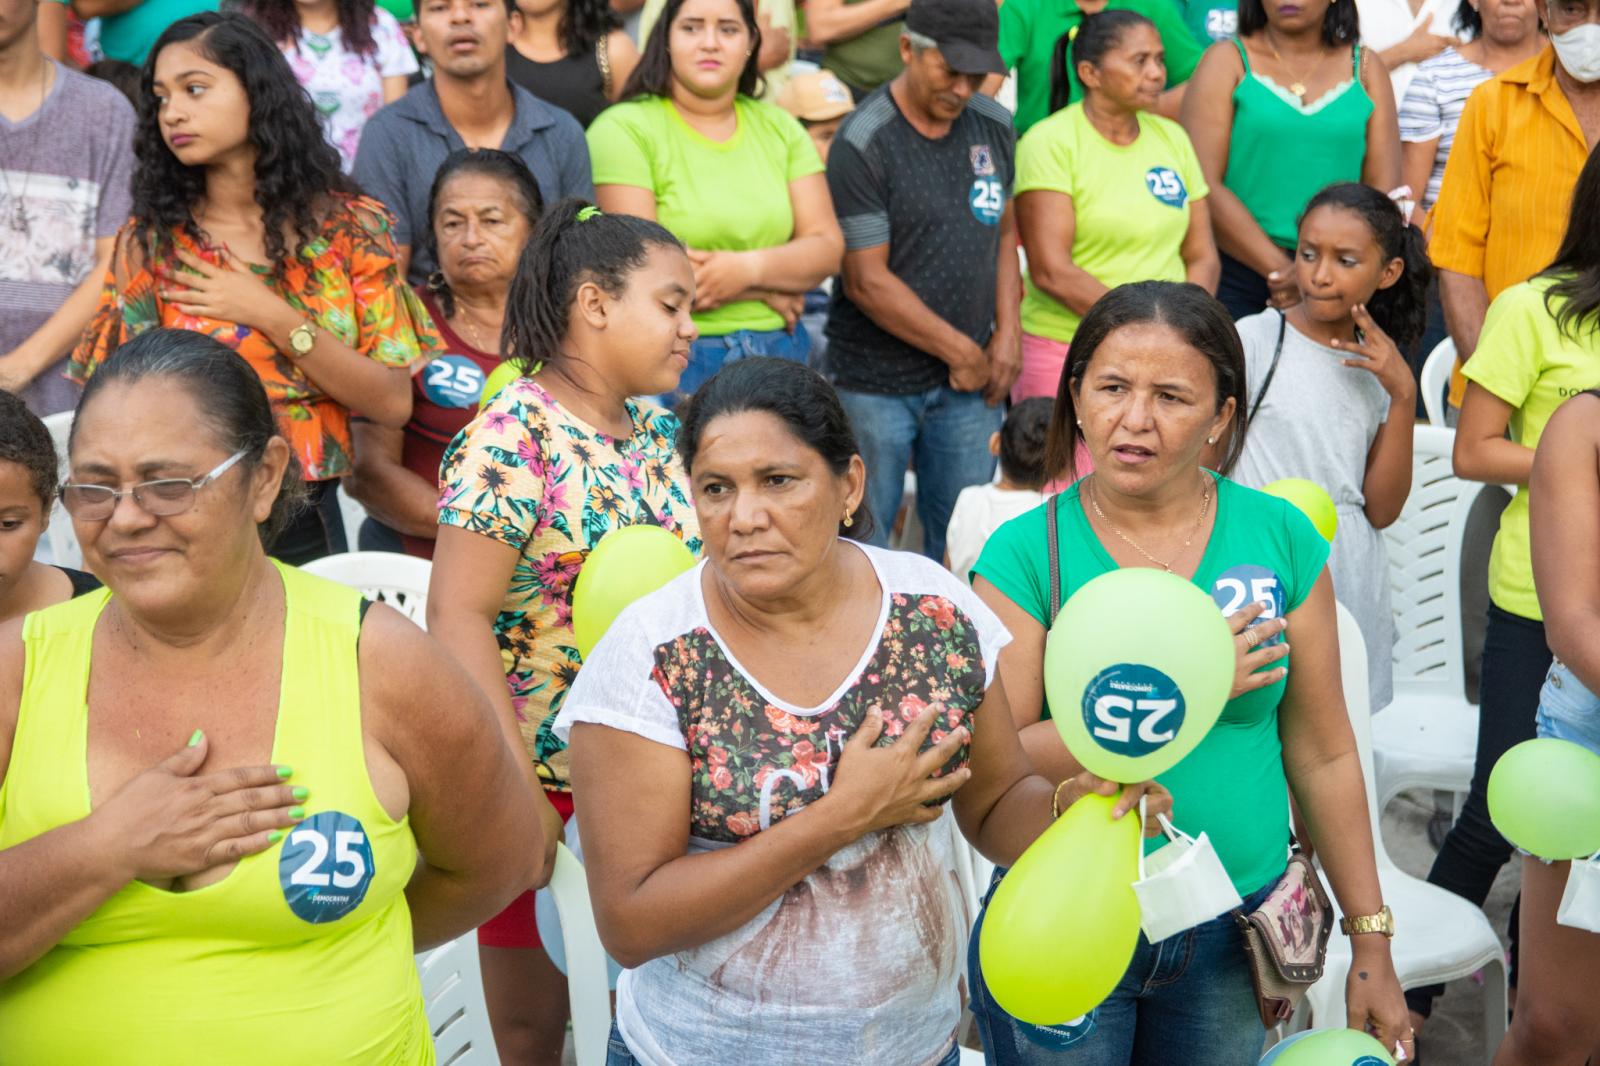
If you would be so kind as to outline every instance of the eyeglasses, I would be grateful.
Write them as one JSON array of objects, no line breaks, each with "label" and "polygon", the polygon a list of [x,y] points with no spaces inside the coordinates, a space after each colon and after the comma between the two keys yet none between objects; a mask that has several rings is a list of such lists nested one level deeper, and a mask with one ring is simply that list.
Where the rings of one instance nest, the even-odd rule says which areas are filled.
[{"label": "eyeglasses", "polygon": [[197,492],[221,476],[247,454],[248,449],[241,449],[203,476],[193,479],[174,478],[145,481],[125,490],[116,490],[100,485],[69,483],[61,487],[59,494],[63,507],[75,518],[87,521],[99,521],[111,518],[123,496],[131,496],[137,505],[154,517],[170,517],[185,513],[193,507]]}]

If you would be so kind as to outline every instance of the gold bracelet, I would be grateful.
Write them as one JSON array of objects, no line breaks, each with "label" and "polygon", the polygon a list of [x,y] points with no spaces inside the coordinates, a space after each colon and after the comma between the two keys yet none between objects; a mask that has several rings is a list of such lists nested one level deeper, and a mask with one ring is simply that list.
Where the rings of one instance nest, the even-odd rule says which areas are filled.
[{"label": "gold bracelet", "polygon": [[1055,788],[1052,799],[1052,819],[1058,819],[1061,813],[1060,802],[1060,790],[1071,783],[1071,779],[1067,779],[1059,783]]}]

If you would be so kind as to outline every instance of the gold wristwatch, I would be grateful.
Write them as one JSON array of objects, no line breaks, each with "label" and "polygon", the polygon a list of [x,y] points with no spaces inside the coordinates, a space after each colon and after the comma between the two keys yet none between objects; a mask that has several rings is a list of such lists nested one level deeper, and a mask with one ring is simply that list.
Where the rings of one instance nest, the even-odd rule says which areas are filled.
[{"label": "gold wristwatch", "polygon": [[1377,914],[1342,918],[1340,924],[1341,930],[1347,935],[1378,933],[1392,939],[1394,935],[1394,924],[1392,912],[1389,906],[1385,905]]},{"label": "gold wristwatch", "polygon": [[301,358],[309,354],[314,346],[319,331],[317,325],[308,318],[289,332],[291,355],[296,359]]}]

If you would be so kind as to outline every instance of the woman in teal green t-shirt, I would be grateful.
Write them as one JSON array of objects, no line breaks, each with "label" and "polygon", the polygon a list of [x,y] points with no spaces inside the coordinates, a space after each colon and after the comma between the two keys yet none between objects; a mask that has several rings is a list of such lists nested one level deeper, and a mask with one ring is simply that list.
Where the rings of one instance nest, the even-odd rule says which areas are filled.
[{"label": "woman in teal green t-shirt", "polygon": [[1237,321],[1271,306],[1284,310],[1301,301],[1290,267],[1299,217],[1315,192],[1337,181],[1360,181],[1388,194],[1400,181],[1400,146],[1396,107],[1389,75],[1380,58],[1361,47],[1356,10],[1352,0],[1298,0],[1294,7],[1277,0],[1239,0],[1237,39],[1212,45],[1199,64],[1183,98],[1182,117],[1212,190],[1211,209],[1222,266],[1217,296]]},{"label": "woman in teal green t-shirt", "polygon": [[687,245],[695,273],[694,318],[700,334],[672,402],[690,394],[725,362],[751,355],[768,355],[806,362],[810,342],[798,321],[806,293],[839,270],[844,246],[817,151],[797,119],[758,99],[760,32],[751,0],[668,0],[643,47],[640,63],[624,88],[623,101],[601,113],[587,130],[597,201],[604,210],[657,220]]},{"label": "woman in teal green t-shirt", "polygon": [[[1019,735],[1036,769],[1050,780],[1065,780],[1081,770],[1046,717],[1041,679],[1050,583],[1046,520],[1055,514],[1062,600],[1097,575],[1122,567],[1158,567],[1188,578],[1214,597],[1235,632],[1238,663],[1232,697],[1199,747],[1157,781],[1172,791],[1174,824],[1191,835],[1207,834],[1248,911],[1261,903],[1285,871],[1290,835],[1289,794],[1295,798],[1343,913],[1360,917],[1383,912],[1358,754],[1342,698],[1333,591],[1326,567],[1328,547],[1304,516],[1281,500],[1244,488],[1200,465],[1208,447],[1223,452],[1225,469],[1243,448],[1246,380],[1242,346],[1221,305],[1195,285],[1146,281],[1113,289],[1083,318],[1070,351],[1048,438],[1047,469],[1058,469],[1081,441],[1092,455],[1095,471],[1048,504],[1006,524],[989,540],[974,571],[974,588],[1013,635],[998,664]],[[1008,1016],[990,997],[974,950],[971,957],[974,1008],[992,1062],[1007,1064],[1128,1062],[1166,1066],[1255,1066],[1264,1038],[1241,938],[1231,916],[1225,915],[1154,945],[1141,936],[1131,967],[1111,997],[1089,1015],[1060,1026],[1034,1027]],[[1356,934],[1347,998],[1351,1017],[1373,1026],[1388,1049],[1410,1038],[1407,1013],[1385,935]],[[1289,641],[1294,647],[1293,670],[1286,669]]]}]

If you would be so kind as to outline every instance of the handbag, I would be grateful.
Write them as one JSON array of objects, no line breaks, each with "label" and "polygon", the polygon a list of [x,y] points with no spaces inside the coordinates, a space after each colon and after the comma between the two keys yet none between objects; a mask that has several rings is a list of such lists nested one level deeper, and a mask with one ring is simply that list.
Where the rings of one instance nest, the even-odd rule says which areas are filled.
[{"label": "handbag", "polygon": [[1290,1018],[1310,987],[1324,974],[1327,945],[1333,926],[1333,907],[1309,858],[1291,841],[1293,850],[1286,870],[1262,904],[1248,914],[1238,907],[1231,913],[1240,929],[1263,1027],[1271,1028]]}]

